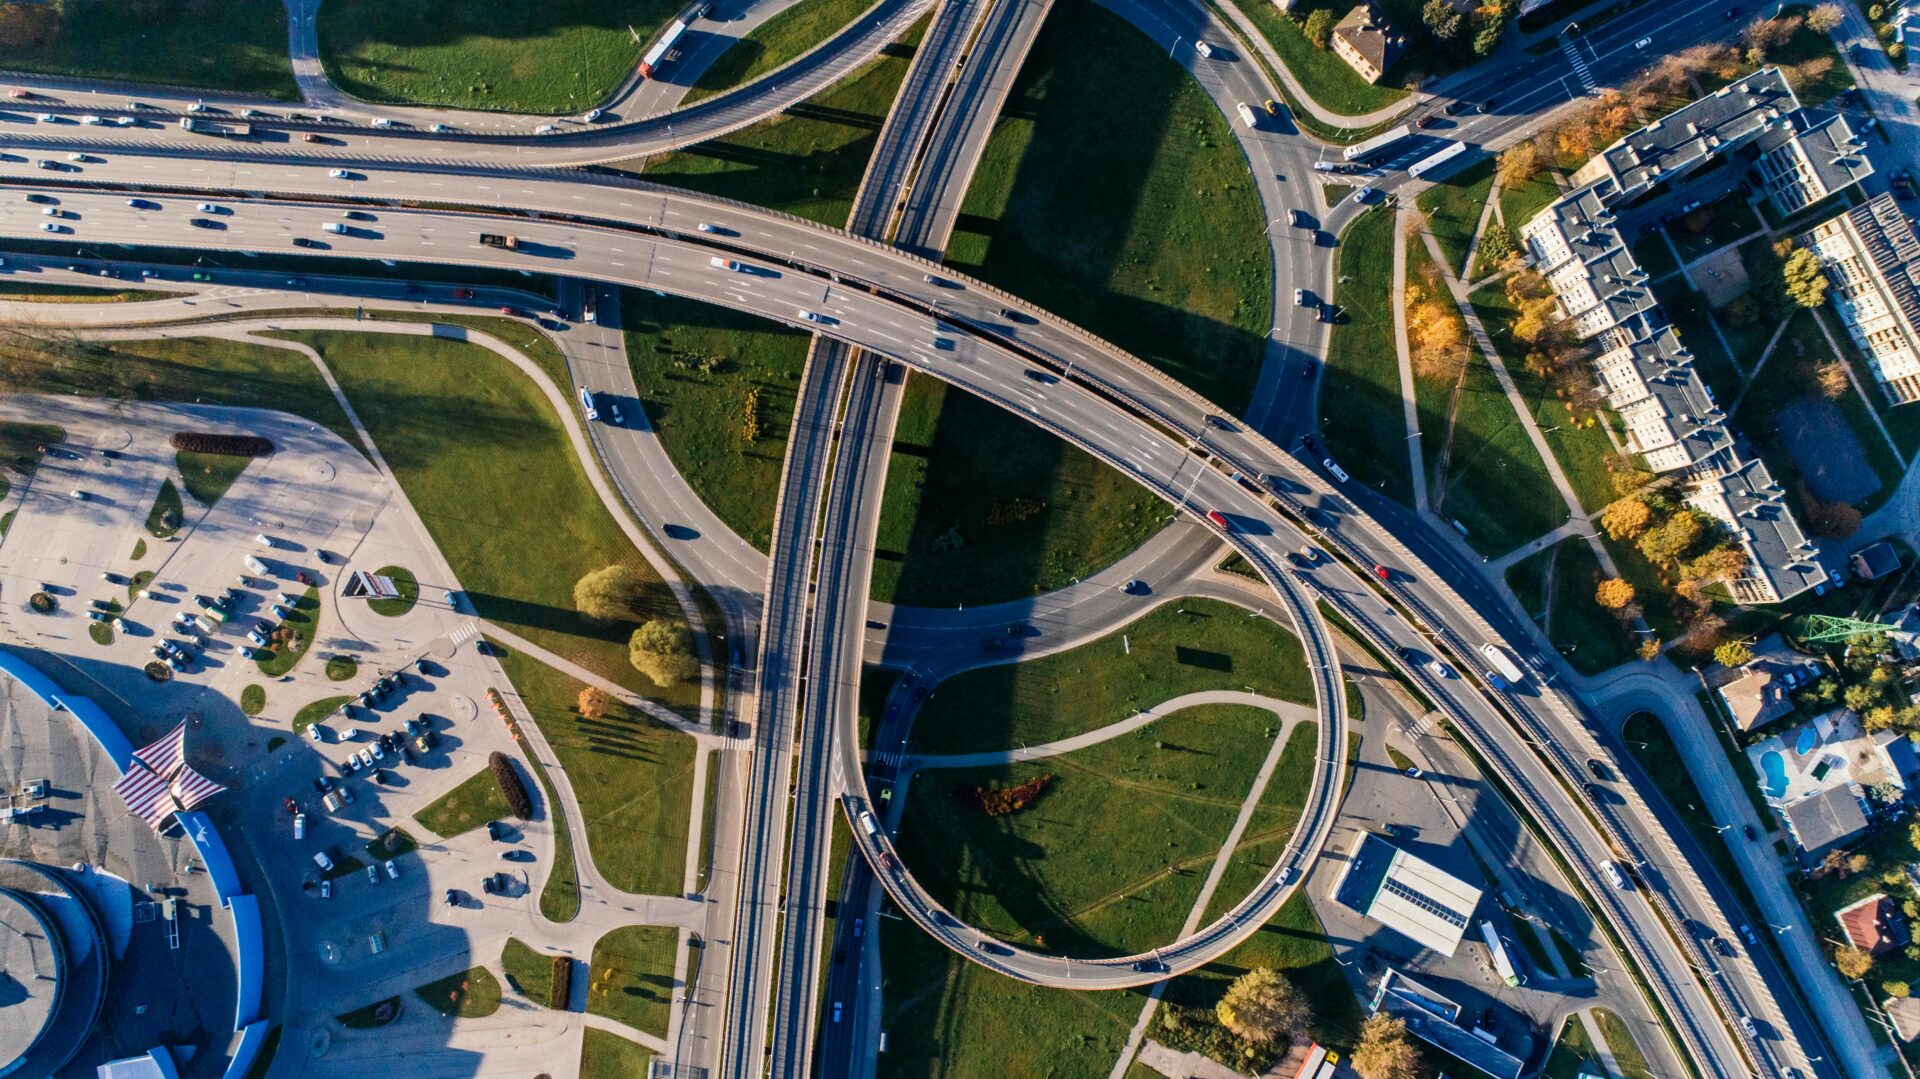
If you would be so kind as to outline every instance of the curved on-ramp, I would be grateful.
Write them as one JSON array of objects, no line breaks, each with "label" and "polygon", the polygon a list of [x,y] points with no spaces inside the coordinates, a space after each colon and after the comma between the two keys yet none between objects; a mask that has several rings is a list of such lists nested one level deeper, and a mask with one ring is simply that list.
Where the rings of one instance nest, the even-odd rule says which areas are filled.
[{"label": "curved on-ramp", "polygon": [[[1101,456],[1140,478],[1167,467],[1163,452],[1202,462],[1187,482],[1279,543],[1297,534],[1309,509],[1295,493],[1338,507],[1348,527],[1330,532],[1358,566],[1321,566],[1322,596],[1379,605],[1381,591],[1415,614],[1422,626],[1394,628],[1369,617],[1357,623],[1384,650],[1410,638],[1467,662],[1476,650],[1461,634],[1503,641],[1432,568],[1301,464],[1250,431],[1212,431],[1207,402],[1120,349],[1011,296],[903,253],[768,211],[634,182],[605,190],[583,220],[579,179],[500,173],[490,183],[469,185],[466,198],[554,215],[514,226],[575,261],[572,272],[673,291],[793,323],[796,292],[828,293],[844,321],[828,332],[992,398],[997,373],[1034,369],[1065,372],[1038,401],[1000,397],[1003,404],[1078,439],[1107,437],[1074,409],[1126,428],[1133,445],[1104,447]],[[1571,795],[1579,781],[1578,761],[1562,737],[1587,755],[1605,757],[1570,706],[1551,687],[1521,699],[1453,683],[1431,687],[1480,748],[1517,731],[1536,751],[1525,755],[1487,754],[1497,779],[1537,795],[1549,835],[1672,1021],[1684,1055],[1716,1075],[1739,1074],[1752,1058],[1776,1074],[1784,1067],[1775,1054],[1812,1069],[1769,986],[1738,962],[1743,1008],[1724,975],[1697,980],[1691,966],[1717,972],[1722,965],[1681,934],[1670,888],[1681,890],[1701,917],[1724,923],[1725,916],[1699,888],[1697,878],[1630,788],[1619,790],[1626,807],[1596,812]],[[356,186],[330,182],[315,170],[264,163],[243,181],[247,191],[274,190],[297,196],[421,199],[421,174],[378,171]],[[129,156],[127,184],[230,190],[237,186],[225,165],[173,159],[164,171],[139,172],[138,163],[159,159]],[[464,239],[436,250],[396,243],[378,251],[418,261],[545,267],[535,256],[490,251]],[[1620,851],[1644,864],[1651,853],[1669,859],[1647,890],[1619,895],[1605,884],[1598,864]],[[242,219],[247,235],[221,234],[217,247],[290,251],[285,224]],[[488,218],[441,211],[385,210],[395,218],[466,237]],[[1366,579],[1366,561],[1349,532],[1416,573],[1383,589]],[[1780,1034],[1765,1052],[1735,1031],[1727,1016],[1757,1008]],[[111,198],[98,198],[99,217],[146,242],[165,244],[166,227],[140,234]],[[769,266],[752,280],[706,267],[724,256],[747,255]],[[277,213],[317,229],[327,210],[282,204]],[[964,291],[936,297],[919,280],[936,270]],[[716,240],[691,227],[704,219],[727,222],[736,235]],[[936,351],[924,336],[933,327],[960,340],[960,350]],[[1004,306],[1024,312],[1020,326],[1010,328],[993,312]],[[7,217],[5,230],[32,234],[18,215]],[[1652,846],[1628,836],[1628,824]]]}]

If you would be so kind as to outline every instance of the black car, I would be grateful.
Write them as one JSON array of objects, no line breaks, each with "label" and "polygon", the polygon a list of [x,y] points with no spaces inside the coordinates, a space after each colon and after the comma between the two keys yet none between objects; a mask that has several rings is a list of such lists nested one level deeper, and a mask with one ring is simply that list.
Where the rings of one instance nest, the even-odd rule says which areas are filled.
[{"label": "black car", "polygon": [[320,242],[310,237],[294,237],[292,242],[295,246],[305,248],[317,248],[321,246]]},{"label": "black car", "polygon": [[1445,106],[1444,111],[1448,115],[1457,115],[1471,108],[1471,103],[1464,100],[1455,100],[1450,102]]},{"label": "black car", "polygon": [[1596,759],[1588,759],[1587,764],[1589,771],[1600,781],[1611,781],[1612,775],[1602,762]]},{"label": "black car", "polygon": [[1156,960],[1144,960],[1134,962],[1130,968],[1136,972],[1155,973],[1162,973],[1168,969],[1166,963]]},{"label": "black car", "polygon": [[1715,951],[1724,957],[1732,958],[1736,954],[1734,949],[1730,943],[1723,937],[1716,936],[1713,940],[1713,944]]},{"label": "black car", "polygon": [[486,832],[490,840],[499,840],[501,836],[502,827],[499,821],[495,820],[488,820],[485,825]]},{"label": "black car", "polygon": [[1473,111],[1477,114],[1484,114],[1497,105],[1497,99],[1490,98],[1476,105]]},{"label": "black car", "polygon": [[37,193],[31,193],[26,196],[26,200],[31,203],[38,204],[53,204],[58,202],[58,199],[49,195]]}]

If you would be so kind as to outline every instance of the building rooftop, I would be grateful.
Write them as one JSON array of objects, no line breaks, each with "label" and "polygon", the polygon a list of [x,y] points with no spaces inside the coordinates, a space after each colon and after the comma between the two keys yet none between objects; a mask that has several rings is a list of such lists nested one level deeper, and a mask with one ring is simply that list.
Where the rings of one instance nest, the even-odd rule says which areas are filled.
[{"label": "building rooftop", "polygon": [[0,889],[0,1063],[19,1061],[46,1031],[59,1004],[65,981],[65,958],[59,931],[29,896]]},{"label": "building rooftop", "polygon": [[1856,551],[1850,560],[1855,573],[1863,580],[1874,580],[1897,571],[1902,567],[1898,554],[1889,542],[1881,541]]},{"label": "building rooftop", "polygon": [[1896,903],[1884,892],[1867,896],[1836,912],[1835,916],[1848,943],[1854,947],[1875,955],[1906,945],[1911,939],[1906,920]]},{"label": "building rooftop", "polygon": [[1817,855],[1863,832],[1868,824],[1858,799],[1849,786],[1843,784],[1827,788],[1783,807],[1782,812],[1804,851]]},{"label": "building rooftop", "polygon": [[1920,998],[1908,997],[1891,997],[1880,1003],[1886,1013],[1897,1037],[1902,1041],[1912,1041],[1920,1032]]},{"label": "building rooftop", "polygon": [[1452,957],[1482,896],[1482,890],[1400,849],[1374,833],[1362,833],[1349,851],[1347,865],[1334,885],[1333,898],[1362,915],[1374,919],[1423,946]]},{"label": "building rooftop", "polygon": [[1718,156],[1727,154],[1762,134],[1800,105],[1779,69],[1770,67],[1745,77],[1627,135],[1595,158],[1618,186],[1620,197],[1631,200],[1643,195],[1656,184],[1673,181]]},{"label": "building rooftop", "polygon": [[1525,1061],[1482,1039],[1456,1022],[1462,1008],[1457,1003],[1390,966],[1382,979],[1372,1004],[1372,1010],[1404,1020],[1409,1032],[1449,1054],[1497,1079],[1518,1079]]},{"label": "building rooftop", "polygon": [[1882,193],[1851,209],[1844,216],[1888,293],[1887,299],[1910,326],[1920,326],[1920,249],[1914,230],[1892,194]]},{"label": "building rooftop", "polygon": [[1332,37],[1343,42],[1378,72],[1387,73],[1399,58],[1406,44],[1406,38],[1392,27],[1385,15],[1367,1],[1355,6],[1333,29]]},{"label": "building rooftop", "polygon": [[[1818,562],[1818,548],[1803,532],[1787,506],[1784,489],[1772,477],[1757,455],[1741,445],[1723,454],[1718,472],[1697,479],[1688,487],[1687,501],[1724,522],[1750,555],[1745,577],[1729,582],[1735,598],[1743,602],[1774,602],[1826,583],[1826,571]],[[1759,594],[1753,589],[1764,582],[1772,595]]]},{"label": "building rooftop", "polygon": [[1868,177],[1875,171],[1860,139],[1843,117],[1838,115],[1817,119],[1799,110],[1787,115],[1785,123],[1769,126],[1754,143],[1760,154],[1759,170],[1768,195],[1782,215],[1791,214]]}]

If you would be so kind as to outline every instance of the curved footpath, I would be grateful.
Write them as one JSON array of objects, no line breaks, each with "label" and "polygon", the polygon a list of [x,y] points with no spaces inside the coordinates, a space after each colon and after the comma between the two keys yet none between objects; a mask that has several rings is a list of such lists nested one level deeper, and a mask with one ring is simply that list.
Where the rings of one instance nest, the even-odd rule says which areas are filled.
[{"label": "curved footpath", "polygon": [[1002,751],[920,756],[908,758],[907,773],[924,770],[983,767],[1043,759],[1091,747],[1135,731],[1181,710],[1207,705],[1230,705],[1250,707],[1270,712],[1284,725],[1278,738],[1283,742],[1295,723],[1317,721],[1318,713],[1310,707],[1242,691],[1210,690],[1190,693],[1175,697],[1116,722],[1076,735],[1037,745]]}]

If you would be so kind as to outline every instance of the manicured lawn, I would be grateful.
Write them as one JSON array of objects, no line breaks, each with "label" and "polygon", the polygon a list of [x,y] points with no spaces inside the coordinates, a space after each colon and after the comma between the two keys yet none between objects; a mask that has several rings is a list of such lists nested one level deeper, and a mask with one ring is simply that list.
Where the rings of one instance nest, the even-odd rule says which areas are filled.
[{"label": "manicured lawn", "polygon": [[1500,555],[1566,522],[1568,512],[1514,407],[1502,389],[1490,364],[1475,350],[1459,394],[1452,430],[1445,493],[1439,511],[1467,526],[1467,542],[1487,556]]},{"label": "manicured lawn", "polygon": [[63,394],[148,401],[194,401],[214,405],[281,409],[312,419],[357,446],[351,425],[313,364],[297,352],[270,346],[208,338],[184,338],[146,341],[92,342],[46,338],[43,362],[13,365],[7,376],[11,392]]},{"label": "manicured lawn", "polygon": [[181,295],[173,292],[129,289],[112,289],[54,283],[9,280],[0,283],[0,300],[15,300],[45,303],[126,303],[151,301]]},{"label": "manicured lawn", "polygon": [[1594,599],[1596,584],[1605,576],[1587,541],[1576,537],[1561,541],[1554,563],[1550,638],[1555,647],[1583,674],[1595,674],[1636,658],[1637,638],[1610,612],[1599,606]]},{"label": "manicured lawn", "polygon": [[1266,223],[1245,159],[1217,108],[1185,71],[1123,19],[1085,0],[1065,0],[1048,16],[984,151],[949,248],[949,262],[1112,340],[1235,414],[1245,409],[1258,373],[1271,320],[1272,266],[1262,233]]},{"label": "manicured lawn", "polygon": [[876,600],[932,606],[987,603],[1035,595],[1094,573],[1137,547],[1161,528],[1172,509],[1128,477],[1025,420],[979,398],[927,377],[910,376],[899,415],[877,533],[872,595]]},{"label": "manicured lawn", "polygon": [[312,646],[320,625],[321,605],[317,589],[309,586],[292,605],[288,616],[279,625],[298,634],[294,639],[272,645],[274,650],[265,658],[257,661],[260,672],[269,677],[284,675],[294,667]]},{"label": "manicured lawn", "polygon": [[516,938],[509,937],[503,948],[502,964],[508,986],[538,1006],[547,1007],[550,1000],[553,986],[553,956],[536,951]]},{"label": "manicured lawn", "polygon": [[1004,750],[1049,742],[1115,723],[1181,695],[1204,690],[1243,690],[1307,705],[1313,704],[1313,691],[1300,644],[1291,631],[1239,608],[1216,600],[1191,598],[1162,605],[1120,630],[1073,649],[1030,660],[974,669],[947,679],[923,705],[914,726],[911,751],[918,755]]},{"label": "manicured lawn", "polygon": [[358,661],[355,657],[346,655],[334,655],[327,660],[323,671],[330,681],[345,681],[354,677],[358,670]]},{"label": "manicured lawn", "polygon": [[578,800],[594,863],[608,883],[621,890],[676,896],[682,892],[691,813],[696,744],[690,736],[616,705],[603,720],[587,720],[573,710],[582,683],[496,643],[493,647],[521,700],[558,756]]},{"label": "manicured lawn", "polygon": [[[1670,235],[1683,261],[1691,263],[1718,248],[1742,238],[1760,229],[1761,225],[1750,205],[1736,194],[1721,199],[1668,226]],[[1704,218],[1702,230],[1695,232],[1689,225],[1689,220],[1703,214]]]},{"label": "manicured lawn", "polygon": [[1465,271],[1466,255],[1492,187],[1496,159],[1484,156],[1481,160],[1438,181],[1418,196],[1417,205],[1427,217],[1427,226],[1438,242],[1447,260],[1449,271],[1456,276]]},{"label": "manicured lawn", "polygon": [[[902,856],[931,894],[963,921],[1010,940],[1058,953],[1087,957],[1138,952],[1174,940],[1248,792],[1277,724],[1271,713],[1241,705],[1204,705],[1176,711],[1126,735],[1042,761],[920,773],[911,787],[900,832]],[[1044,775],[1054,777],[1037,800],[1022,810],[996,817],[963,800],[960,791],[1016,786]]]},{"label": "manicured lawn", "polygon": [[[1816,392],[1814,368],[1838,358],[1823,337],[1811,311],[1796,310],[1770,358],[1752,382],[1733,419],[1733,426],[1753,439],[1776,480],[1790,490],[1802,482],[1803,469],[1779,435],[1776,416],[1782,408]],[[1879,478],[1880,487],[1857,504],[1867,513],[1890,497],[1905,469],[1873,419],[1870,407],[1850,385],[1846,392],[1832,402],[1846,422],[1867,464]]]},{"label": "manicured lawn", "polygon": [[242,688],[239,698],[239,704],[243,714],[251,716],[257,715],[264,710],[266,703],[266,694],[265,687],[257,684],[248,684]]},{"label": "manicured lawn", "polygon": [[585,1029],[579,1072],[580,1079],[629,1079],[650,1074],[652,1051],[633,1041],[600,1029],[589,1027]]},{"label": "manicured lawn", "polygon": [[1518,313],[1507,301],[1503,283],[1496,282],[1475,291],[1469,299],[1483,325],[1495,343],[1522,398],[1528,402],[1530,410],[1583,509],[1593,513],[1614,499],[1609,464],[1615,452],[1603,426],[1607,419],[1592,410],[1577,415],[1555,393],[1546,380],[1528,369],[1505,331]]},{"label": "manicured lawn", "polygon": [[303,734],[308,727],[330,715],[342,705],[354,699],[349,694],[322,698],[305,705],[296,712],[291,724],[294,734]]},{"label": "manicured lawn", "polygon": [[156,494],[155,501],[146,518],[145,529],[156,538],[165,538],[178,532],[184,517],[184,507],[177,488],[168,477],[162,483]]},{"label": "manicured lawn", "polygon": [[488,820],[500,819],[510,815],[510,809],[490,768],[483,768],[416,813],[413,817],[420,825],[441,838],[449,838],[479,827]]},{"label": "manicured lawn", "polygon": [[728,48],[698,78],[682,100],[685,106],[704,98],[750,82],[815,49],[873,5],[873,0],[802,0],[761,24]]},{"label": "manicured lawn", "polygon": [[1596,1052],[1583,1024],[1577,1015],[1568,1015],[1564,1020],[1560,1035],[1542,1073],[1544,1079],[1576,1079],[1582,1074],[1602,1071]]},{"label": "manicured lawn", "polygon": [[416,604],[419,590],[417,580],[412,571],[398,565],[387,565],[374,571],[375,575],[390,578],[397,592],[394,598],[368,600],[367,608],[378,616],[396,617],[407,613]]},{"label": "manicured lawn", "polygon": [[552,409],[531,380],[494,353],[472,344],[442,339],[322,331],[284,334],[314,347],[326,360],[481,616],[637,692],[690,712],[698,700],[697,683],[659,688],[630,665],[625,648],[634,623],[589,623],[575,611],[571,589],[580,576],[615,563],[631,567],[644,583],[639,615],[679,617],[678,605],[600,502]]},{"label": "manicured lawn", "polygon": [[1347,280],[1336,286],[1334,299],[1343,309],[1332,332],[1320,392],[1323,437],[1330,453],[1357,482],[1380,489],[1403,504],[1413,504],[1412,482],[1405,444],[1407,439],[1390,301],[1392,274],[1394,213],[1378,207],[1361,215],[1344,231],[1336,258],[1337,274]]},{"label": "manicured lawn", "polygon": [[40,461],[38,447],[42,444],[54,444],[65,441],[65,431],[56,425],[32,423],[0,422],[0,499],[4,499],[11,488],[12,477],[29,478],[36,471]]},{"label": "manicured lawn", "polygon": [[[1404,99],[1407,92],[1392,85],[1394,73],[1390,72],[1384,85],[1369,84],[1338,55],[1312,45],[1295,21],[1272,5],[1254,0],[1225,0],[1246,14],[1314,100],[1329,111],[1350,115],[1362,115]],[[1316,8],[1324,7],[1333,11],[1337,21],[1351,8],[1338,0],[1308,0],[1297,5],[1291,14],[1303,21]]]},{"label": "manicured lawn", "polygon": [[221,90],[261,95],[292,101],[300,97],[292,77],[285,10],[280,0],[227,0],[217,3],[166,0],[132,11],[123,0],[64,0],[60,4],[18,3],[0,23],[0,69],[67,76]]},{"label": "manicured lawn", "polygon": [[649,180],[780,210],[834,227],[845,225],[881,125],[890,108],[925,25],[924,20],[876,58],[828,90],[776,117],[718,139],[646,161],[643,170]]},{"label": "manicured lawn", "polygon": [[1013,1076],[1046,1076],[1052,1079],[1107,1079],[1146,998],[1138,991],[1087,993],[1037,987],[997,975],[954,953],[910,923],[880,919],[884,984],[882,1026],[889,1031],[889,1051],[876,1057],[878,1079],[1002,1079]]},{"label": "manicured lawn", "polygon": [[1601,1029],[1602,1034],[1613,1054],[1624,1079],[1647,1079],[1651,1074],[1646,1061],[1624,1020],[1614,1012],[1603,1008],[1595,1008],[1593,1014]]},{"label": "manicured lawn", "polygon": [[239,477],[251,462],[251,458],[189,451],[177,451],[176,460],[187,494],[202,506],[211,508]]},{"label": "manicured lawn", "polygon": [[1645,269],[1651,278],[1658,279],[1678,271],[1679,265],[1672,248],[1660,229],[1642,235],[1629,246],[1635,261]]},{"label": "manicured lawn", "polygon": [[464,1018],[479,1018],[494,1014],[500,1006],[501,988],[496,976],[484,968],[476,966],[467,971],[454,974],[419,987],[414,991],[417,996],[444,1016]]},{"label": "manicured lawn", "polygon": [[1508,587],[1528,615],[1537,621],[1544,613],[1548,570],[1553,556],[1553,548],[1549,547],[1508,567],[1504,575]]},{"label": "manicured lawn", "polygon": [[1525,183],[1501,189],[1499,199],[1502,217],[1517,239],[1522,228],[1540,211],[1559,198],[1563,193],[1549,171],[1543,170]]},{"label": "manicured lawn", "polygon": [[[689,485],[726,525],[761,551],[767,550],[798,384],[811,335],[770,321],[704,303],[629,288],[622,295],[622,322],[628,357],[649,425]],[[758,436],[749,442],[742,431],[750,394],[754,396]]]},{"label": "manicured lawn", "polygon": [[1823,309],[1815,317],[1830,333],[1860,384],[1869,388],[1873,405],[1892,436],[1900,454],[1910,461],[1920,450],[1920,409],[1890,406],[1886,395],[1879,387],[1863,355],[1837,319],[1830,318]]},{"label": "manicured lawn", "polygon": [[627,925],[609,931],[598,940],[592,951],[587,1011],[614,1019],[641,1031],[664,1037],[667,1031],[679,930],[671,926]]},{"label": "manicured lawn", "polygon": [[[605,100],[627,76],[645,48],[645,38],[672,18],[679,0],[486,0],[449,4],[425,0],[326,0],[317,20],[322,64],[330,80],[342,90],[366,101],[547,114],[582,113]],[[643,37],[635,42],[630,27]]]},{"label": "manicured lawn", "polygon": [[1318,729],[1316,723],[1304,722],[1295,725],[1279,762],[1236,847],[1203,916],[1201,925],[1210,923],[1245,898],[1266,874],[1290,841],[1309,792],[1316,763]]},{"label": "manicured lawn", "polygon": [[[1803,107],[1816,108],[1856,84],[1831,36],[1808,29],[1803,24],[1796,33],[1783,44],[1771,50],[1767,58],[1767,65],[1780,67]],[[1799,68],[1802,63],[1825,58],[1831,65],[1815,79],[1804,78]],[[1709,75],[1702,78],[1703,87],[1710,93],[1725,84],[1716,77]],[[1753,65],[1740,63],[1735,78],[1743,77],[1757,70]],[[1811,4],[1786,6],[1787,13],[1805,15]]]}]

